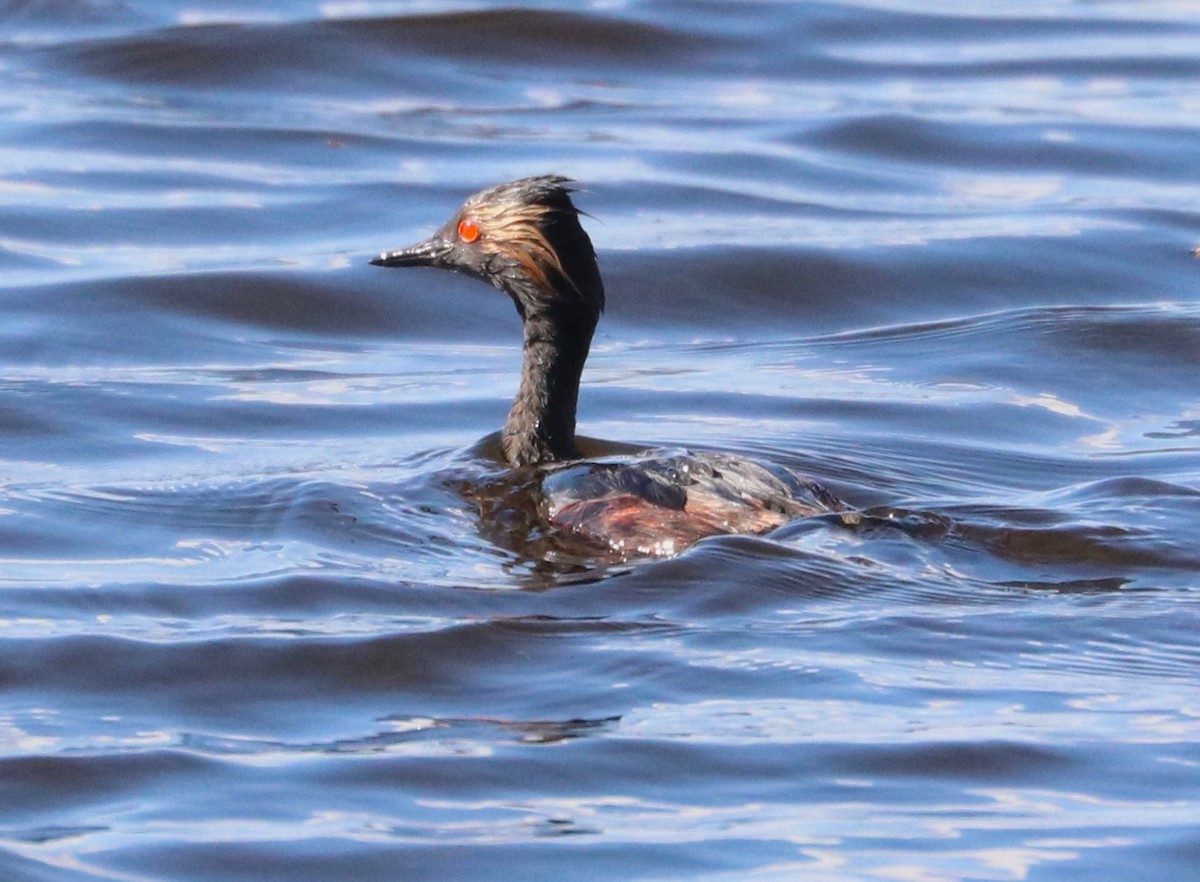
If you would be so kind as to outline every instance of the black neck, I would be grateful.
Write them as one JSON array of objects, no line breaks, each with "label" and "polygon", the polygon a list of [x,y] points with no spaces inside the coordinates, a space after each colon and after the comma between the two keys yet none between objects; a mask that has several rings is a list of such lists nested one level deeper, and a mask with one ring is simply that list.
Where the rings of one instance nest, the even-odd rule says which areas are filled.
[{"label": "black neck", "polygon": [[511,465],[518,466],[579,458],[575,437],[577,402],[581,376],[596,321],[571,310],[560,309],[556,311],[548,309],[524,315],[524,360],[517,397],[510,411],[504,428],[503,443],[506,458]]}]

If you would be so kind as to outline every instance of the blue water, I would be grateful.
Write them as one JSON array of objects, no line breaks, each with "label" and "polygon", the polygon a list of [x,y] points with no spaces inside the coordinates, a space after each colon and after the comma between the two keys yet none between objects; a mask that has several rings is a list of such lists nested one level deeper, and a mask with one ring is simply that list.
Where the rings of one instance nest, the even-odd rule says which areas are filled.
[{"label": "blue water", "polygon": [[[1180,880],[1200,877],[1200,197],[1200,5],[1162,0],[703,2],[615,0],[585,3],[30,0],[0,4],[0,877],[4,882],[329,880]],[[576,178],[609,295],[580,395],[580,431],[599,442],[735,451],[809,474],[869,515],[860,528],[802,520],[764,536],[708,539],[674,560],[620,565],[548,558],[478,512],[471,491],[498,474],[486,440],[502,423],[519,371],[519,322],[507,297],[454,274],[368,267],[368,258],[434,231],[467,194],[506,179],[552,171]]]}]

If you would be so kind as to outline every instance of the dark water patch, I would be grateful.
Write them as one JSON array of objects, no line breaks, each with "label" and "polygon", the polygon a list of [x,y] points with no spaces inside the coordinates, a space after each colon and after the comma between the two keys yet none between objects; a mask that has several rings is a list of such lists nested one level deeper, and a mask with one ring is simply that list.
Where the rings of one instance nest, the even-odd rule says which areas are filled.
[{"label": "dark water patch", "polygon": [[846,758],[846,773],[855,775],[881,773],[891,776],[938,777],[960,778],[980,783],[990,780],[1019,781],[1035,785],[1058,776],[1071,761],[1058,752],[1031,745],[986,743],[953,744],[954,743],[918,744],[895,749],[882,748],[867,756],[856,754]]},{"label": "dark water patch", "polygon": [[972,44],[1029,39],[1033,40],[1142,34],[1146,36],[1173,36],[1179,33],[1176,22],[1156,20],[1151,11],[1144,17],[1129,15],[1124,11],[1114,14],[1105,9],[1069,8],[1046,10],[1043,14],[1029,15],[1017,10],[1003,15],[987,16],[977,9],[966,8],[956,12],[878,8],[862,9],[827,3],[817,4],[815,13],[805,17],[806,29],[814,39],[851,40],[869,42],[878,41],[882,33],[889,39],[912,40],[933,35],[948,42]]},{"label": "dark water patch", "polygon": [[1109,358],[1115,354],[1138,359],[1144,368],[1152,368],[1156,361],[1162,374],[1170,365],[1187,364],[1200,364],[1200,315],[1194,307],[1186,304],[1175,310],[1165,303],[1159,312],[1131,310],[1097,311],[1091,314],[1075,313],[1056,325],[1056,333],[1067,344],[1095,353],[1105,353]]},{"label": "dark water patch", "polygon": [[[16,326],[18,332],[24,331],[30,359],[42,364],[84,360],[79,356],[160,360],[167,352],[204,359],[228,357],[239,349],[207,322],[261,329],[257,340],[268,340],[261,331],[328,337],[401,337],[407,332],[415,337],[428,333],[428,324],[442,317],[419,284],[407,290],[384,289],[381,277],[363,270],[358,281],[347,279],[331,288],[323,277],[306,280],[292,272],[179,273],[62,285],[49,290],[40,286],[6,291],[0,297],[14,316],[25,312],[35,319],[50,298],[69,316],[62,325],[62,335],[40,332],[37,326]],[[475,317],[479,312],[464,309],[461,327],[495,327]],[[496,298],[496,304],[506,314],[512,306]],[[471,292],[480,300],[489,292],[476,290]]]},{"label": "dark water patch", "polygon": [[1145,54],[1135,45],[1126,51],[1112,54],[1094,53],[1082,53],[1077,56],[1048,61],[1034,57],[1027,59],[997,59],[970,63],[940,62],[899,63],[879,65],[892,74],[924,75],[931,78],[988,77],[1002,78],[1024,76],[1032,74],[1067,77],[1093,77],[1111,75],[1134,77],[1153,77],[1160,80],[1184,80],[1196,76],[1200,69],[1200,63],[1182,48],[1159,55]]},{"label": "dark water patch", "polygon": [[[25,641],[20,654],[25,661],[7,666],[3,680],[14,696],[42,687],[37,665],[64,664],[72,673],[61,678],[53,690],[60,695],[75,694],[81,706],[116,700],[131,713],[152,714],[151,698],[139,693],[169,691],[175,711],[199,725],[214,723],[229,712],[246,713],[246,731],[264,725],[273,730],[271,707],[312,694],[342,695],[348,709],[381,700],[391,707],[413,703],[413,713],[447,713],[468,689],[480,714],[514,717],[513,708],[536,709],[543,700],[553,705],[554,689],[548,685],[541,701],[535,693],[507,697],[502,686],[514,669],[552,663],[565,675],[584,658],[564,656],[557,648],[567,644],[552,630],[542,629],[538,641],[513,632],[503,622],[451,625],[431,633],[353,640],[267,640],[260,638],[167,643],[83,637],[49,641]],[[235,685],[240,682],[253,694],[253,709],[244,702],[248,695]],[[576,635],[594,629],[584,622],[569,630]],[[492,687],[479,679],[484,670],[491,671]]]},{"label": "dark water patch", "polygon": [[383,41],[391,48],[417,49],[467,60],[503,59],[506,64],[552,66],[568,63],[574,68],[617,64],[623,67],[660,69],[681,63],[688,65],[702,63],[708,54],[722,48],[717,38],[689,33],[677,24],[666,27],[590,13],[543,9],[502,9],[471,12],[338,22],[329,27],[350,32],[359,37]]},{"label": "dark water patch", "polygon": [[483,11],[279,24],[215,24],[163,30],[155,33],[109,39],[56,50],[63,62],[89,74],[136,83],[241,89],[296,85],[299,77],[311,88],[327,92],[332,74],[360,90],[372,85],[376,88],[416,75],[412,83],[438,76],[467,85],[474,80],[469,70],[459,73],[440,64],[434,69],[409,66],[412,57],[475,64],[502,62],[509,65],[551,68],[569,62],[572,66],[602,69],[613,63],[653,70],[666,70],[671,61],[695,61],[712,40],[646,24],[558,10],[503,9]]},{"label": "dark water patch", "polygon": [[1183,485],[1136,476],[1120,476],[1089,483],[1075,485],[1047,494],[1046,501],[1061,505],[1069,505],[1081,509],[1097,505],[1108,507],[1113,506],[1128,510],[1141,503],[1161,505],[1183,513],[1193,504],[1192,500],[1200,495],[1200,487]]},{"label": "dark water patch", "polygon": [[[941,549],[947,556],[948,569],[961,574],[970,574],[1000,585],[1048,587],[1061,582],[1067,591],[1085,587],[1121,587],[1135,583],[1142,587],[1179,582],[1189,584],[1199,562],[1191,548],[1194,504],[1177,505],[1168,500],[1148,500],[1135,507],[1110,499],[1104,505],[1086,504],[1072,512],[1059,509],[1022,509],[955,505],[941,508],[939,517],[945,518],[946,528]],[[896,512],[882,512],[887,519],[896,518]],[[1042,581],[1053,572],[1058,580]]]},{"label": "dark water patch", "polygon": [[[862,351],[874,363],[885,362],[894,340],[918,341],[926,356],[921,362],[894,365],[890,371],[931,388],[959,389],[967,394],[1002,388],[1011,390],[1008,401],[1017,407],[1037,406],[1063,417],[1075,418],[1106,413],[1124,396],[1151,405],[1159,388],[1165,401],[1173,398],[1172,388],[1187,382],[1179,367],[1193,360],[1199,324],[1190,303],[1165,303],[1140,307],[1119,306],[1065,307],[1001,313],[907,327],[874,329],[850,338],[839,335],[828,338]],[[959,359],[950,376],[939,353],[966,345],[975,353],[967,359]],[[1004,340],[1004,348],[971,347],[972,341]],[[1059,368],[1052,382],[1044,376],[1048,365]],[[1145,380],[1151,373],[1157,378],[1152,385]],[[818,339],[813,346],[823,349],[826,343]]]},{"label": "dark water patch", "polygon": [[[609,845],[601,841],[573,839],[565,849],[561,837],[544,835],[555,831],[553,818],[536,827],[514,819],[486,829],[497,829],[506,840],[514,831],[537,833],[539,838],[510,845],[473,844],[465,848],[427,840],[408,846],[388,845],[386,840],[352,848],[339,837],[319,840],[283,852],[269,843],[219,842],[182,845],[170,849],[150,848],[145,855],[116,855],[118,865],[137,873],[165,867],[178,880],[244,880],[247,868],[260,867],[262,873],[297,880],[326,880],[341,873],[362,880],[394,880],[397,865],[403,865],[406,877],[416,880],[445,878],[446,872],[480,878],[494,874],[528,874],[531,861],[538,865],[531,879],[553,879],[567,872],[581,879],[605,879],[599,866],[634,860],[648,874],[693,876],[736,869],[745,863],[729,857],[727,851],[717,846],[698,849],[691,845],[664,843]],[[763,850],[782,858],[785,848]]]},{"label": "dark water patch", "polygon": [[156,783],[168,777],[179,783],[201,777],[214,766],[207,760],[178,751],[150,750],[135,755],[31,757],[7,757],[0,764],[5,795],[1,812],[7,823],[21,823],[29,812],[54,808],[64,802],[77,800],[102,804],[113,796],[141,790],[153,790]]},{"label": "dark water patch", "polygon": [[316,86],[322,67],[365,85],[373,78],[378,86],[383,83],[374,66],[320,38],[314,24],[211,24],[117,37],[58,47],[48,51],[54,63],[93,76],[142,85],[154,84],[188,88],[242,89],[280,87],[308,75]]},{"label": "dark water patch", "polygon": [[[1164,146],[1170,141],[1192,141],[1198,137],[1196,132],[1186,126],[1167,131],[1139,130],[1136,134],[1115,126],[1096,127],[1086,133],[1079,124],[1072,127],[1074,137],[1067,141],[1048,139],[1045,125],[1009,125],[981,140],[968,124],[934,121],[914,116],[886,116],[869,119],[858,117],[806,137],[806,142],[834,151],[865,154],[882,159],[925,164],[1001,170],[1010,174],[1019,169],[1035,169],[1042,173],[1065,172],[1116,177],[1127,175],[1174,180],[1187,172],[1174,149]],[[1139,156],[1136,169],[1129,164],[1131,152]],[[1145,138],[1146,144],[1139,146],[1130,143],[1130,138]]]},{"label": "dark water patch", "polygon": [[[806,336],[860,323],[887,325],[900,316],[936,318],[1002,309],[1033,291],[1040,304],[1071,303],[1079,296],[1082,275],[1091,303],[1121,302],[1134,289],[1147,298],[1173,300],[1185,290],[1170,283],[1156,291],[1145,290],[1138,260],[1116,251],[1105,235],[1067,245],[1063,240],[989,239],[984,243],[942,243],[928,249],[865,249],[840,253],[748,248],[673,252],[633,259],[621,253],[604,261],[609,289],[620,295],[605,322],[656,319],[709,328],[748,323],[762,326],[768,315],[780,316],[771,329],[789,336]],[[1069,326],[1076,316],[1086,318],[1087,312],[1049,313],[1043,321]],[[1178,302],[1179,318],[1162,318],[1186,326],[1194,323],[1189,302]],[[674,296],[660,300],[646,295],[666,279]],[[1132,317],[1133,322],[1154,317],[1155,306]],[[968,327],[982,318],[961,319]],[[1023,343],[1016,326],[1014,344]]]},{"label": "dark water patch", "polygon": [[1153,227],[1162,231],[1166,240],[1171,241],[1168,231],[1178,231],[1177,239],[1179,246],[1172,249],[1172,255],[1178,255],[1178,251],[1184,251],[1194,262],[1197,256],[1195,248],[1199,246],[1188,247],[1188,243],[1193,243],[1200,240],[1200,214],[1188,210],[1184,207],[1173,208],[1148,206],[1130,210],[1127,214],[1127,218],[1141,226]]}]

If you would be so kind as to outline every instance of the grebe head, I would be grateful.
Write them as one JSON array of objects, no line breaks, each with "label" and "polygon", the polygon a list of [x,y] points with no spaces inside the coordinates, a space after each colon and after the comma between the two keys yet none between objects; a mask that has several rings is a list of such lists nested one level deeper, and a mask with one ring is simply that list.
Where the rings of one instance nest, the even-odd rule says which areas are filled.
[{"label": "grebe head", "polygon": [[505,458],[514,466],[576,458],[575,421],[579,382],[594,330],[604,306],[604,293],[593,245],[579,222],[579,214],[570,197],[570,179],[551,175],[526,178],[492,187],[472,195],[434,236],[409,247],[383,253],[369,262],[386,267],[428,266],[454,270],[491,283],[511,297],[524,324],[525,356],[519,391],[503,431]]},{"label": "grebe head", "polygon": [[549,175],[527,178],[488,188],[471,196],[435,235],[410,247],[380,254],[370,264],[391,267],[429,266],[455,270],[490,283],[512,297],[522,318],[548,311],[595,325],[604,306],[604,293],[592,243],[579,221],[579,212],[571,201],[571,180],[561,176]]}]

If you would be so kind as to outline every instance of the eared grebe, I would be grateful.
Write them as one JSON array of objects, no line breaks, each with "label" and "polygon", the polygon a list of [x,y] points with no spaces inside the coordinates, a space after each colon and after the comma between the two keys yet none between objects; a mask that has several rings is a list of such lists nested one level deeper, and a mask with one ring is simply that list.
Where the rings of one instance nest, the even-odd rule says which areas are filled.
[{"label": "eared grebe", "polygon": [[579,381],[605,298],[594,249],[571,199],[571,181],[561,176],[537,176],[499,185],[472,195],[439,231],[422,243],[378,255],[371,264],[389,267],[431,266],[459,271],[494,285],[513,299],[524,326],[524,359],[518,392],[500,437],[505,461],[516,470],[536,470],[540,515],[548,524],[627,557],[675,554],[702,537],[723,533],[760,533],[800,517],[842,510],[841,504],[820,486],[801,479],[788,470],[725,454],[683,452],[672,455],[581,461],[575,433]]}]

